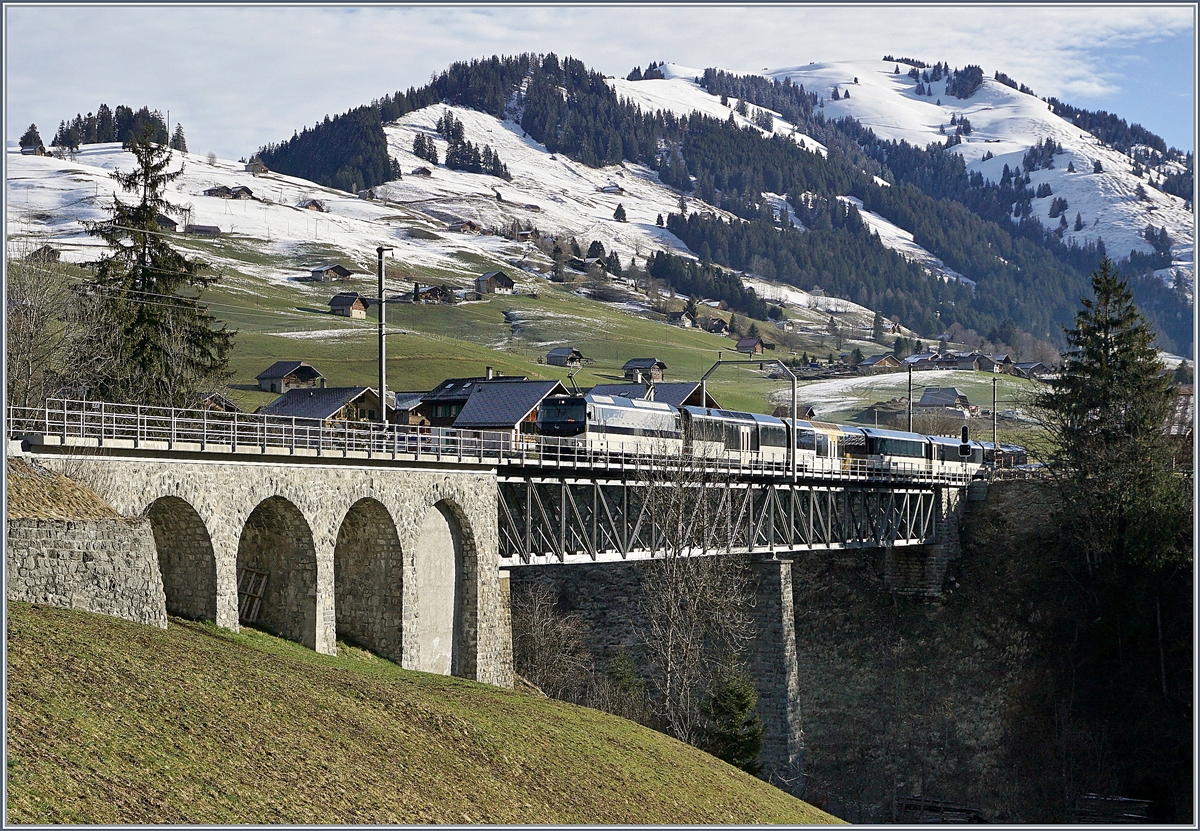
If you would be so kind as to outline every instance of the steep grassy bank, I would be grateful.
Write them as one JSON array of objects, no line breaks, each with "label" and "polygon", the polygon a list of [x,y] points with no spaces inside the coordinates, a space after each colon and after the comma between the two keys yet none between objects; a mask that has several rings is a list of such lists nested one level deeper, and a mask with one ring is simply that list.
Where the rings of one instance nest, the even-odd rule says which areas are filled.
[{"label": "steep grassy bank", "polygon": [[12,604],[8,611],[8,821],[16,823],[789,823],[837,822],[834,818],[709,756],[660,734],[603,713],[457,679],[414,673],[345,646],[334,659],[254,631],[237,634],[174,619],[166,632],[84,612]]}]

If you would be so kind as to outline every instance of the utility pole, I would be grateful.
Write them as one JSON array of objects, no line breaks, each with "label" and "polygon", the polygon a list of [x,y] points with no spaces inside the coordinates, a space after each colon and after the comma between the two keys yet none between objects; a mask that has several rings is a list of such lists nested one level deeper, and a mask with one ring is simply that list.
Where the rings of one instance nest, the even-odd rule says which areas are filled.
[{"label": "utility pole", "polygon": [[383,255],[385,251],[392,251],[394,248],[381,246],[377,248],[378,264],[378,290],[379,308],[378,331],[378,364],[379,386],[378,394],[379,402],[379,422],[386,425],[387,421],[386,408],[386,361],[385,338],[385,317],[384,268]]},{"label": "utility pole", "polygon": [[912,374],[913,368],[910,363],[908,366],[908,378],[907,382],[908,386],[907,397],[907,431],[911,433],[913,429],[912,418]]},{"label": "utility pole", "polygon": [[997,438],[998,432],[997,393],[997,386],[998,378],[993,377],[992,424],[993,429],[992,433],[993,445],[993,468],[999,467],[999,459]]}]

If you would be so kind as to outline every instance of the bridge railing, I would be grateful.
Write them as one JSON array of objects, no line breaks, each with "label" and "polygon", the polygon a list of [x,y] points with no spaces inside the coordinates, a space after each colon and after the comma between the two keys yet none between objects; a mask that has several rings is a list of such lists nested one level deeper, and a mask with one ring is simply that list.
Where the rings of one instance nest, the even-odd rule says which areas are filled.
[{"label": "bridge railing", "polygon": [[[8,437],[51,436],[61,443],[184,451],[409,458],[503,466],[621,470],[653,478],[667,472],[701,472],[714,478],[757,476],[781,478],[791,475],[791,462],[783,456],[755,453],[703,456],[656,449],[632,451],[604,446],[592,446],[566,438],[522,434],[517,431],[484,431],[251,414],[201,409],[183,409],[52,398],[42,408],[8,407]],[[803,460],[797,471],[806,479],[965,484],[971,475],[951,470],[935,470],[928,461],[898,462],[853,458]]]}]

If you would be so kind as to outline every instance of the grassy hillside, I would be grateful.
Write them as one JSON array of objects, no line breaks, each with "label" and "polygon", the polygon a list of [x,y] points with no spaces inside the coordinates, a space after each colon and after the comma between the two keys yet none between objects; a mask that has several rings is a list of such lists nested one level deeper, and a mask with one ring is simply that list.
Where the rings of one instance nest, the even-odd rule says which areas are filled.
[{"label": "grassy hillside", "polygon": [[7,749],[8,823],[824,823],[838,820],[693,748],[625,720],[595,711],[457,679],[401,670],[393,664],[344,646],[334,659],[251,630],[237,634],[173,618],[167,631],[82,612],[12,604],[8,608]]}]

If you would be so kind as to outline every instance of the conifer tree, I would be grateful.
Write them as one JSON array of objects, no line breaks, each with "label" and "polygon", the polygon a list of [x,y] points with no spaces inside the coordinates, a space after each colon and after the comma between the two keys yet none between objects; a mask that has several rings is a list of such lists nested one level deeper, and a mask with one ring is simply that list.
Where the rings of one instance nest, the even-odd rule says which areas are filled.
[{"label": "conifer tree", "polygon": [[31,124],[20,139],[20,146],[23,148],[44,146],[38,131],[36,124]]},{"label": "conifer tree", "polygon": [[170,143],[170,148],[181,152],[186,153],[187,149],[186,141],[183,129],[181,123],[177,123]]},{"label": "conifer tree", "polygon": [[622,203],[619,203],[617,207],[614,212],[614,219],[619,222],[626,222],[626,213]]},{"label": "conifer tree", "polygon": [[154,124],[144,123],[140,134],[129,143],[137,164],[128,174],[116,170],[111,174],[125,192],[135,195],[138,201],[131,206],[114,197],[109,220],[90,224],[88,232],[104,240],[112,252],[100,260],[94,277],[81,288],[101,306],[110,331],[118,346],[114,371],[92,381],[93,396],[119,402],[182,406],[196,405],[200,393],[227,378],[228,356],[235,334],[217,321],[198,300],[201,292],[218,278],[202,274],[203,263],[185,257],[170,247],[159,228],[158,216],[176,211],[162,196],[167,185],[181,177],[182,169],[171,171],[171,150],[153,142]]}]

